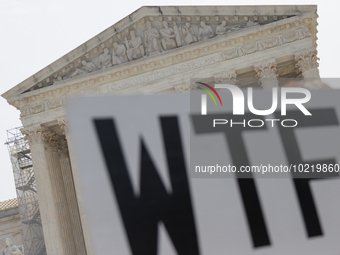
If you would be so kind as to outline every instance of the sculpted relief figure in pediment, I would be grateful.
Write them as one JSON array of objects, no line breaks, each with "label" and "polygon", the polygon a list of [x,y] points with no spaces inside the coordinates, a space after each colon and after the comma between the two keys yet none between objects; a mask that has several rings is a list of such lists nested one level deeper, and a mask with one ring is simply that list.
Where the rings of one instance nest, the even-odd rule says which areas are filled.
[{"label": "sculpted relief figure in pediment", "polygon": [[124,63],[128,61],[128,59],[126,53],[126,49],[124,45],[123,44],[119,44],[116,42],[114,42],[113,45],[112,57],[112,61],[113,65],[116,65]]},{"label": "sculpted relief figure in pediment", "polygon": [[216,27],[216,34],[218,35],[222,35],[226,34],[242,29],[242,26],[239,24],[234,25],[230,26],[227,25],[227,21],[225,20],[223,20],[221,24]]},{"label": "sculpted relief figure in pediment", "polygon": [[131,30],[130,33],[131,38],[129,41],[125,36],[124,42],[126,46],[127,50],[127,56],[130,62],[131,61],[142,57],[145,55],[144,46],[142,45],[142,41],[141,37],[136,37],[135,32],[135,30]]},{"label": "sculpted relief figure in pediment", "polygon": [[176,23],[177,22],[173,22],[173,30],[175,35],[175,39],[177,46],[178,47],[182,46],[182,44],[183,38],[180,30]]},{"label": "sculpted relief figure in pediment", "polygon": [[213,37],[214,35],[214,33],[211,27],[211,26],[206,25],[204,21],[201,21],[200,24],[200,26],[198,34],[198,38],[201,42],[201,40],[206,40]]},{"label": "sculpted relief figure in pediment", "polygon": [[229,27],[229,31],[227,32],[232,32],[237,31],[241,29],[242,29],[242,28],[241,24],[237,24]]},{"label": "sculpted relief figure in pediment", "polygon": [[146,50],[146,54],[148,55],[155,52],[160,52],[161,50],[161,46],[159,40],[160,35],[159,34],[158,30],[155,28],[153,28],[150,21],[147,21],[146,24],[147,30],[145,30],[144,35],[144,42]]},{"label": "sculpted relief figure in pediment", "polygon": [[104,48],[104,52],[100,55],[99,54],[97,65],[99,69],[107,68],[112,66],[111,58],[112,58],[108,48]]},{"label": "sculpted relief figure in pediment", "polygon": [[62,76],[59,75],[54,79],[53,84],[54,84],[58,82],[62,81],[63,77],[62,79]]},{"label": "sculpted relief figure in pediment", "polygon": [[181,29],[183,35],[184,39],[183,39],[186,45],[197,42],[198,40],[193,27],[191,26],[189,22],[186,22],[184,27],[183,25]]},{"label": "sculpted relief figure in pediment", "polygon": [[[174,17],[169,16],[153,17],[146,18],[136,23],[103,42],[100,46],[93,49],[56,73],[52,77],[45,79],[32,89],[36,89],[60,82],[80,75],[84,75],[96,71],[101,70],[149,56],[154,55],[184,46],[199,42],[208,40],[215,37],[221,37],[237,31],[260,26],[259,19],[254,16],[248,16],[243,19],[215,15],[214,17],[200,17],[196,15],[193,17],[188,16],[182,17],[178,16]],[[266,45],[272,44],[272,47],[294,41],[296,38],[301,39],[305,38],[308,34],[300,29],[298,34],[292,33],[291,38],[284,38],[278,34],[275,42],[266,42]],[[251,52],[264,50],[267,48],[261,43],[256,43],[252,49],[246,51],[237,49],[229,56],[242,56]],[[273,18],[268,23],[278,20]],[[266,23],[262,18],[262,23]]]},{"label": "sculpted relief figure in pediment", "polygon": [[164,27],[160,29],[160,32],[162,36],[161,42],[164,50],[166,50],[174,48],[177,46],[176,43],[174,39],[177,36],[174,34],[174,30],[168,26],[168,22],[167,21],[163,21],[162,23]]},{"label": "sculpted relief figure in pediment", "polygon": [[84,60],[82,60],[81,63],[83,66],[80,68],[76,68],[76,70],[71,74],[70,78],[72,78],[79,75],[89,73],[95,70],[96,68],[96,67],[92,62],[88,62]]},{"label": "sculpted relief figure in pediment", "polygon": [[246,25],[246,27],[249,27],[247,28],[255,26],[259,26],[259,23],[257,22],[255,22],[251,20],[249,20]]},{"label": "sculpted relief figure in pediment", "polygon": [[223,35],[227,33],[229,29],[229,27],[227,25],[227,21],[225,20],[223,20],[221,24],[216,27],[216,34],[219,35]]}]

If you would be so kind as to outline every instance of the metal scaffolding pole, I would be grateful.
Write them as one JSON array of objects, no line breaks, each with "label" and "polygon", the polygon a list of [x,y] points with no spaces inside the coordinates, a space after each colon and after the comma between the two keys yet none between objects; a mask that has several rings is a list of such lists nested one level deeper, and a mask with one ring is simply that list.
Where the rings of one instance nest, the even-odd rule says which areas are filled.
[{"label": "metal scaffolding pole", "polygon": [[7,142],[5,143],[8,147],[13,170],[20,216],[22,221],[24,252],[25,255],[46,255],[46,251],[40,214],[38,198],[30,150],[29,145],[20,131],[21,127],[20,127],[7,130]]}]

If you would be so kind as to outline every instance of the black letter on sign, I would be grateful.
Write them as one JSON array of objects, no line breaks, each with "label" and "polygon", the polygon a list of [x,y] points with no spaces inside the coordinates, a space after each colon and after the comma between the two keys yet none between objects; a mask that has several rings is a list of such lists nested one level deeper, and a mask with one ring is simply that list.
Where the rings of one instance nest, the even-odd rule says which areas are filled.
[{"label": "black letter on sign", "polygon": [[[230,151],[234,166],[238,169],[242,166],[248,166],[249,162],[244,142],[241,134],[245,131],[263,130],[267,128],[265,126],[257,128],[256,129],[238,124],[231,128],[226,125],[218,125],[214,128],[212,125],[214,119],[233,119],[234,122],[242,122],[244,119],[246,123],[256,115],[247,113],[242,116],[235,116],[231,114],[224,114],[196,115],[192,116],[194,127],[197,134],[212,133],[224,133],[229,150]],[[236,173],[239,188],[241,195],[251,234],[254,247],[270,246],[270,241],[261,206],[255,183],[251,173],[240,173]],[[260,118],[257,115],[256,118]]]},{"label": "black letter on sign", "polygon": [[177,117],[160,117],[163,134],[163,138],[173,193],[169,195],[165,189],[155,167],[142,140],[141,143],[141,173],[140,196],[136,197],[134,193],[115,125],[114,120],[110,119],[95,119],[94,122],[113,187],[119,206],[133,255],[157,255],[157,242],[158,224],[162,221],[179,255],[198,255],[199,253],[197,237],[184,159]]},{"label": "black letter on sign", "polygon": [[[298,122],[298,126],[293,128],[279,126],[280,133],[284,147],[289,163],[294,165],[303,164],[303,165],[308,164],[312,165],[321,164],[334,164],[336,163],[334,159],[319,159],[311,161],[303,161],[302,159],[300,150],[294,133],[295,128],[304,128],[320,126],[339,125],[334,109],[320,109],[316,110],[311,110],[312,116],[305,116],[300,110],[287,111],[287,116],[284,118],[294,119]],[[323,234],[322,229],[315,205],[312,193],[309,185],[309,181],[314,178],[326,178],[338,176],[338,173],[312,173],[311,171],[308,173],[303,172],[301,173],[292,173],[295,188],[299,201],[308,237],[319,236]],[[276,118],[283,119],[279,112],[275,112]]]}]

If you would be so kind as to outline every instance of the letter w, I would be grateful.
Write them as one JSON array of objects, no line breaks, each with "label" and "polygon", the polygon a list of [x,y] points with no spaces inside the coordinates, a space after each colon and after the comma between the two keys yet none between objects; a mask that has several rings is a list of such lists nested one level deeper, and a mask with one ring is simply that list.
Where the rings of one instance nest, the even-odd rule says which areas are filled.
[{"label": "letter w", "polygon": [[157,255],[157,247],[158,225],[162,220],[176,250],[179,255],[199,255],[197,236],[184,159],[178,124],[177,117],[160,117],[161,124],[163,135],[163,140],[167,158],[168,167],[173,193],[168,194],[163,184],[147,150],[141,138],[141,173],[140,196],[136,197],[134,194],[131,182],[118,136],[117,130],[113,119],[95,119],[94,123],[101,146],[102,151],[117,200],[119,205],[120,211],[133,255]]}]

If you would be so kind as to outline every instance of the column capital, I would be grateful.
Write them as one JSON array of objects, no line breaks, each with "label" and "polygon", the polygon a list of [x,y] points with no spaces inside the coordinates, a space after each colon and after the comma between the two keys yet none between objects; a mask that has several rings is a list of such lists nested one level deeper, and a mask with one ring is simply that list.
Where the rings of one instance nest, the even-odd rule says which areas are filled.
[{"label": "column capital", "polygon": [[214,81],[219,84],[225,84],[238,85],[239,83],[240,82],[236,79],[237,77],[237,75],[235,71],[228,71],[230,72],[225,71],[220,73],[214,74]]},{"label": "column capital", "polygon": [[180,85],[175,86],[174,88],[176,93],[178,93],[189,92],[190,90],[190,82],[186,82],[188,83],[184,83]]},{"label": "column capital", "polygon": [[39,124],[40,125],[36,125],[25,127],[20,130],[23,135],[25,136],[25,140],[27,140],[31,146],[37,144],[44,144],[45,140],[46,134],[47,129],[43,126]]},{"label": "column capital", "polygon": [[67,142],[66,138],[62,138],[58,140],[56,144],[57,144],[57,146],[58,152],[61,158],[64,158],[69,156],[69,154]]},{"label": "column capital", "polygon": [[318,70],[319,64],[317,61],[320,59],[317,56],[317,50],[315,49],[309,49],[304,51],[296,53],[295,54],[295,59],[296,63],[295,66],[298,70],[297,71],[298,73],[301,72],[303,77],[306,78],[319,78]]},{"label": "column capital", "polygon": [[254,69],[256,72],[257,73],[255,77],[262,79],[263,78],[278,78],[279,75],[277,73],[277,64],[275,60],[276,59],[271,59],[254,65]]},{"label": "column capital", "polygon": [[63,135],[67,136],[69,131],[69,127],[68,122],[66,119],[58,119],[57,121],[60,128],[61,128],[62,132]]},{"label": "column capital", "polygon": [[254,76],[259,79],[259,83],[261,83],[262,88],[266,89],[276,87],[278,87],[278,81],[277,79],[279,75],[277,73],[277,64],[274,58],[254,65],[254,70],[258,73]]},{"label": "column capital", "polygon": [[58,141],[60,138],[57,134],[51,131],[47,130],[48,131],[45,131],[44,139],[46,147],[46,149],[50,150],[50,151],[54,152],[58,151]]}]

